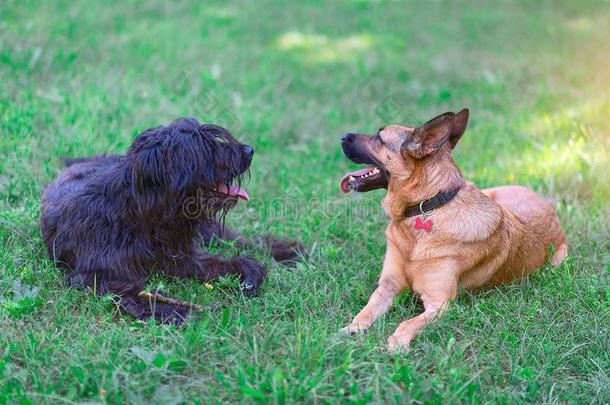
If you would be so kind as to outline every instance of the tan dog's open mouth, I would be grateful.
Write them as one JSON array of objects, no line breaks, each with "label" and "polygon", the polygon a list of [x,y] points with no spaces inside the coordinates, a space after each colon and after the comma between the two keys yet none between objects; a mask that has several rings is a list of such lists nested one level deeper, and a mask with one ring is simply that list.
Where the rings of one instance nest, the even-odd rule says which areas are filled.
[{"label": "tan dog's open mouth", "polygon": [[375,189],[387,187],[388,182],[385,174],[381,169],[374,165],[367,166],[369,167],[352,172],[348,172],[340,181],[340,188],[343,193],[348,193],[351,191],[366,192]]}]

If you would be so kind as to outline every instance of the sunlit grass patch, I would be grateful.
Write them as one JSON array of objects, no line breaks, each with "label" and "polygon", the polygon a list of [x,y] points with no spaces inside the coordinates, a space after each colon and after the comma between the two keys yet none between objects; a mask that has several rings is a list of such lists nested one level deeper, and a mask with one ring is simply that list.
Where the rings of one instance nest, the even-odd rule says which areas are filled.
[{"label": "sunlit grass patch", "polygon": [[338,61],[344,61],[356,56],[373,45],[373,38],[368,34],[352,35],[347,37],[335,39],[328,38],[326,35],[314,34],[306,34],[296,31],[292,31],[281,35],[276,42],[278,49],[286,51],[292,51],[302,55],[302,62],[332,63]]},{"label": "sunlit grass patch", "polygon": [[610,197],[610,184],[608,180],[610,160],[610,100],[588,102],[573,108],[562,108],[558,112],[532,117],[525,131],[531,135],[532,148],[516,158],[515,165],[524,177],[538,178],[548,183],[555,195],[569,196],[575,198],[586,198],[599,203]]}]

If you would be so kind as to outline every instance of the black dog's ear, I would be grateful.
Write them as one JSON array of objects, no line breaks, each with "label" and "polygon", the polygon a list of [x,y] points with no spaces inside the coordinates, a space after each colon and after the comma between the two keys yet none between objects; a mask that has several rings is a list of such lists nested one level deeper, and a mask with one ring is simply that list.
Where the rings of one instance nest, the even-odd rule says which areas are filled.
[{"label": "black dog's ear", "polygon": [[135,191],[142,194],[148,194],[160,197],[187,192],[201,183],[202,178],[197,177],[202,171],[198,165],[202,162],[197,153],[203,149],[197,144],[198,140],[192,134],[182,133],[171,128],[162,126],[145,131],[136,137],[128,153],[128,157],[131,167],[131,180]]},{"label": "black dog's ear", "polygon": [[450,137],[449,139],[452,149],[454,148],[462,136],[465,131],[468,122],[469,116],[469,110],[466,108],[464,108],[453,117],[453,123]]},{"label": "black dog's ear", "polygon": [[156,134],[164,128],[158,127],[149,129],[138,135],[134,140],[129,150],[128,157],[131,170],[131,181],[135,190],[140,193],[151,192],[161,192],[166,186],[168,182],[167,166],[167,156],[163,155],[162,139]]},{"label": "black dog's ear", "polygon": [[469,114],[468,109],[464,109],[457,114],[449,112],[440,115],[430,120],[421,126],[415,129],[411,136],[407,137],[401,147],[401,153],[405,159],[408,156],[419,159],[423,158],[432,154],[439,150],[445,142],[449,140],[452,148],[455,146],[464,132],[467,124]]}]

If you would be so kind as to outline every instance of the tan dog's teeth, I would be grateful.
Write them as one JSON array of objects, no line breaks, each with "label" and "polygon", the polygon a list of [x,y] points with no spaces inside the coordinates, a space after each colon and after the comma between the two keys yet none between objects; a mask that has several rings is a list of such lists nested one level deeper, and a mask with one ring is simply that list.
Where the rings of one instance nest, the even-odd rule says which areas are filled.
[{"label": "tan dog's teeth", "polygon": [[353,176],[349,176],[349,180],[351,181],[355,180],[355,177]]}]

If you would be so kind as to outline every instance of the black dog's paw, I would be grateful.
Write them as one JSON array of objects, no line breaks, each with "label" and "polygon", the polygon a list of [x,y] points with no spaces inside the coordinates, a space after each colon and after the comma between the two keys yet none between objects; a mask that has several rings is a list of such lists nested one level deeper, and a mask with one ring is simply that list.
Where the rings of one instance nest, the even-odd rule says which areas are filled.
[{"label": "black dog's paw", "polygon": [[[197,311],[185,301],[183,304],[177,303],[160,302],[156,299],[151,309],[152,311],[154,308],[154,317],[159,321],[166,324],[173,324],[177,325],[181,324],[194,314],[192,313]],[[173,299],[159,290],[154,293],[162,299],[171,300]],[[150,304],[151,300],[149,299],[146,301]],[[172,300],[174,301],[180,301],[178,300]]]},{"label": "black dog's paw", "polygon": [[300,257],[306,255],[306,250],[304,245],[298,241],[287,239],[277,239],[270,235],[265,235],[263,238],[264,245],[270,249],[271,254],[276,261],[286,264],[292,264]]},{"label": "black dog's paw", "polygon": [[180,325],[186,321],[190,317],[192,312],[192,308],[182,305],[166,304],[161,302],[157,302],[154,307],[154,313],[155,319],[162,323],[174,325]]},{"label": "black dog's paw", "polygon": [[257,295],[260,287],[267,274],[266,268],[252,256],[246,255],[238,255],[232,259],[238,267],[237,271],[240,276],[241,287],[245,294],[250,295]]},{"label": "black dog's paw", "polygon": [[191,314],[192,310],[189,306],[171,304],[156,302],[151,309],[151,311],[154,311],[154,316],[156,320],[162,323],[167,324],[179,325],[185,322]]},{"label": "black dog's paw", "polygon": [[178,325],[183,323],[189,316],[191,312],[191,308],[186,306],[163,303],[158,301],[134,295],[122,295],[119,302],[120,307],[136,319],[145,321],[152,317],[161,323]]}]

